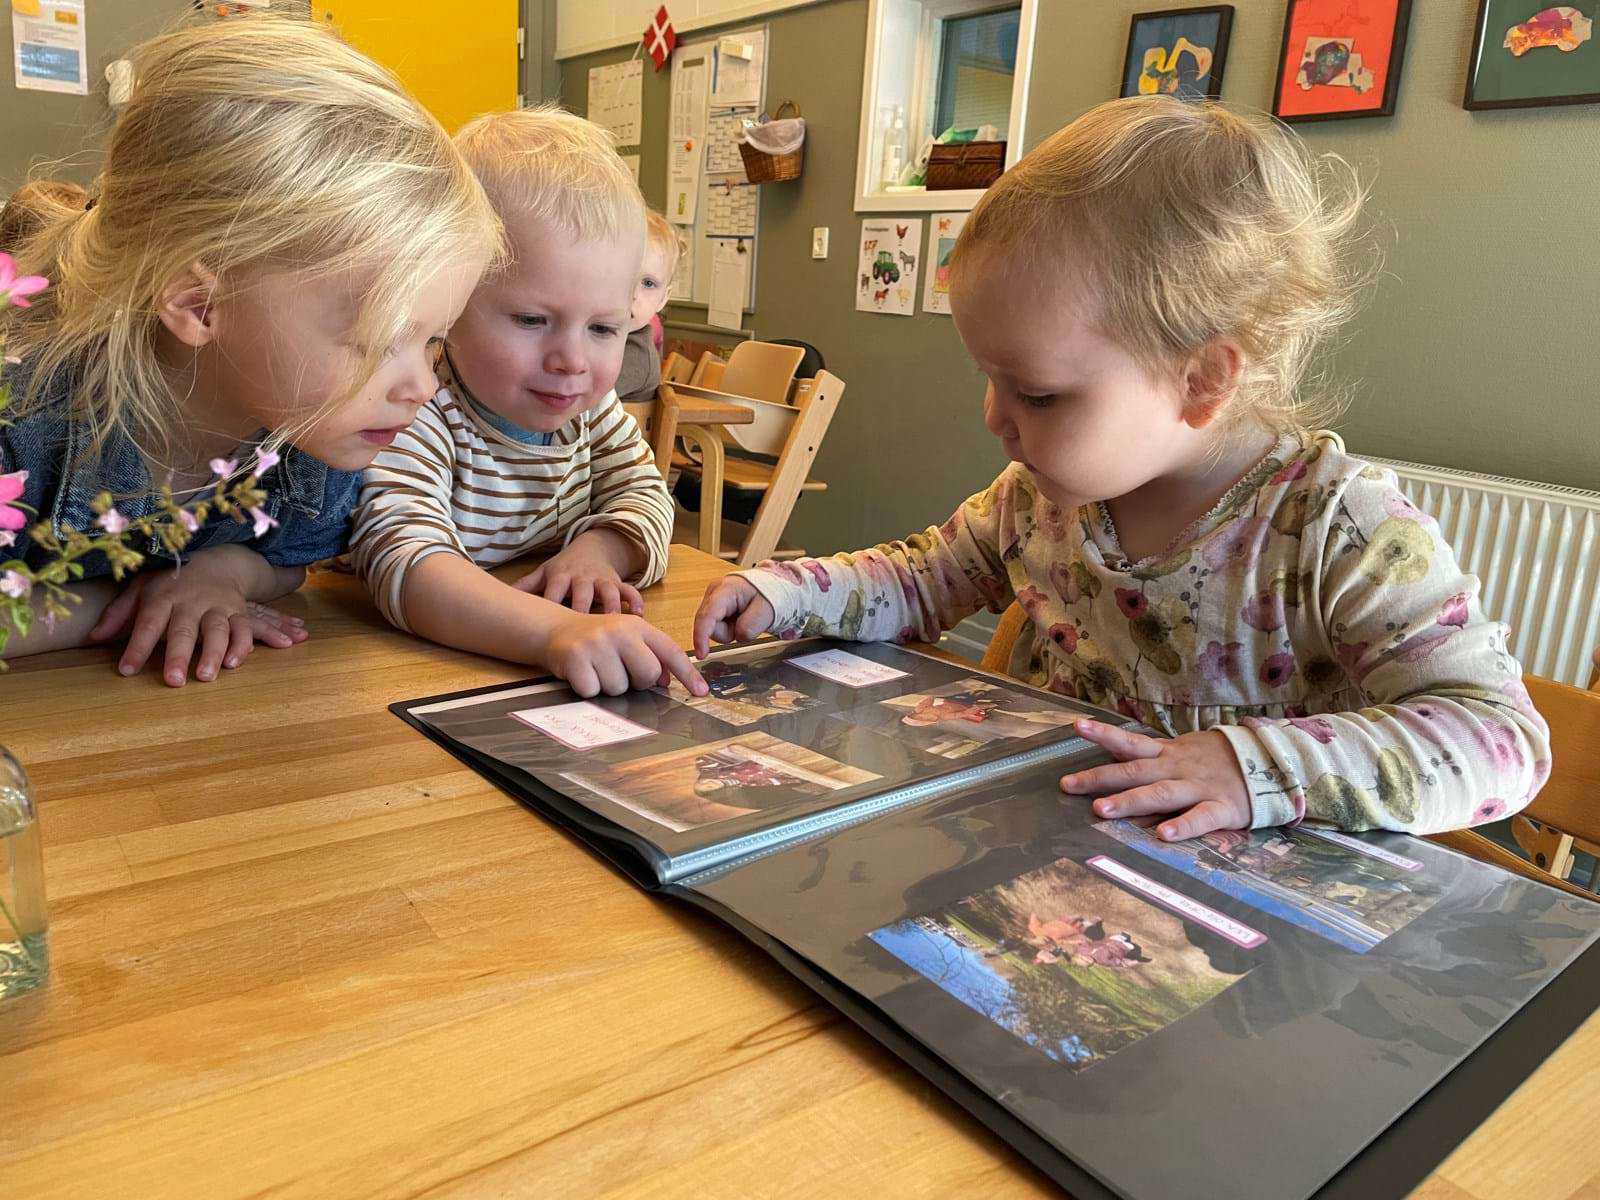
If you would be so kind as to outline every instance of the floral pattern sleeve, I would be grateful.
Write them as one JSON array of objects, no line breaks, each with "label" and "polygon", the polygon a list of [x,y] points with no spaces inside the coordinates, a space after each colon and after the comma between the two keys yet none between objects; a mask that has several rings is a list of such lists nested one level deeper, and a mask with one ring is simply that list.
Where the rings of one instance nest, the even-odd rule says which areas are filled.
[{"label": "floral pattern sleeve", "polygon": [[1276,825],[1308,816],[1353,831],[1377,828],[1424,833],[1489,821],[1524,807],[1550,774],[1548,728],[1529,700],[1518,664],[1507,648],[1505,626],[1486,617],[1479,606],[1477,578],[1463,573],[1434,521],[1407,502],[1389,472],[1368,466],[1356,477],[1300,493],[1301,537],[1320,537],[1321,565],[1301,578],[1301,600],[1316,605],[1333,659],[1310,657],[1298,664],[1302,673],[1344,672],[1369,702],[1359,710],[1280,718],[1245,717],[1239,724],[1219,726],[1232,743],[1253,793],[1253,825]]},{"label": "floral pattern sleeve", "polygon": [[869,549],[783,563],[768,561],[743,574],[772,605],[777,615],[773,630],[782,637],[833,636],[856,640],[930,641],[982,607],[1000,613],[1015,595],[1008,568],[1016,560],[1036,502],[1032,482],[1022,468],[1014,465],[1001,474],[989,488],[967,499],[945,524]]}]

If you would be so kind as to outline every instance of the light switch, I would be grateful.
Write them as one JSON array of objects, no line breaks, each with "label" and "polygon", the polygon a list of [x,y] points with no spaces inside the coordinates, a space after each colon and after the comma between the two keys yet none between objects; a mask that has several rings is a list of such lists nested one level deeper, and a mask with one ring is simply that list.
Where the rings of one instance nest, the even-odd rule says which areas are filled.
[{"label": "light switch", "polygon": [[814,227],[812,231],[812,259],[824,259],[828,258],[829,232],[829,227]]}]

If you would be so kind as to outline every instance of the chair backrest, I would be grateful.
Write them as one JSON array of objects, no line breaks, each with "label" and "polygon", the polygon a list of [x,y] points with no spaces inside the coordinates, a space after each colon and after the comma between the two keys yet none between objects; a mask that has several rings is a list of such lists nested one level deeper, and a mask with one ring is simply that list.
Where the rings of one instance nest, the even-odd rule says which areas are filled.
[{"label": "chair backrest", "polygon": [[791,385],[806,351],[802,347],[755,341],[746,341],[734,347],[720,382],[712,386],[731,394],[780,404],[788,402]]},{"label": "chair backrest", "polygon": [[661,381],[669,383],[689,383],[696,366],[690,359],[675,351],[669,351],[662,360],[661,373]]},{"label": "chair backrest", "polygon": [[738,567],[745,568],[771,556],[777,546],[846,386],[843,380],[822,370],[811,380],[803,381],[797,392],[796,405],[799,411],[780,452],[769,483],[750,525],[749,532],[736,560]]},{"label": "chair backrest", "polygon": [[1003,613],[987,648],[981,664],[983,670],[997,674],[1008,674],[1009,665],[1016,642],[1027,622],[1027,616],[1021,605],[1014,601]]},{"label": "chair backrest", "polygon": [[688,381],[692,385],[715,389],[720,389],[727,364],[726,360],[709,350],[702,353]]},{"label": "chair backrest", "polygon": [[1600,751],[1600,693],[1532,676],[1523,678],[1534,704],[1550,725],[1553,772],[1545,785],[1524,812],[1527,817],[1591,843],[1600,843]]}]

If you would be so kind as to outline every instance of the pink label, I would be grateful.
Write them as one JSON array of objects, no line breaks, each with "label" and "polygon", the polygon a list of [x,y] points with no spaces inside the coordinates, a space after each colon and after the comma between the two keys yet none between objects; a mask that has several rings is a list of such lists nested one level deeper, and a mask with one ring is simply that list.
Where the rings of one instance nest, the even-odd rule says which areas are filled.
[{"label": "pink label", "polygon": [[854,688],[863,688],[905,677],[908,673],[835,649],[787,659],[788,664],[842,685]]},{"label": "pink label", "polygon": [[512,717],[573,750],[586,750],[652,736],[653,731],[623,718],[587,701],[580,701],[559,705],[511,712]]},{"label": "pink label", "polygon": [[1160,905],[1203,926],[1245,948],[1256,948],[1268,940],[1265,935],[1185,895],[1157,882],[1106,856],[1095,856],[1087,861],[1086,865]]}]

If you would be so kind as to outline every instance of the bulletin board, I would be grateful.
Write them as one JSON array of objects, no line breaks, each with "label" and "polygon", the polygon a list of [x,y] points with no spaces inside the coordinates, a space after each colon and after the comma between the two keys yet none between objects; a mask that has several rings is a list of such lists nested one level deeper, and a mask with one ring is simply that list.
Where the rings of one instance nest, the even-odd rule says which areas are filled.
[{"label": "bulletin board", "polygon": [[[751,257],[743,311],[754,311],[761,188],[747,182],[735,140],[743,117],[759,115],[766,105],[766,54],[770,44],[766,25],[722,30],[713,36],[680,42],[672,57],[674,73],[684,64],[705,63],[709,73],[700,128],[703,132],[692,224],[676,225],[687,248],[671,298],[672,303],[709,305],[713,254],[716,243],[734,238],[744,243]],[[737,64],[741,70],[755,72],[754,103],[734,105],[719,103],[717,81],[727,77],[716,60],[719,42],[741,40],[759,44],[759,55],[748,64]],[[666,191],[668,219],[673,218],[674,176],[673,122],[669,115]]]}]

